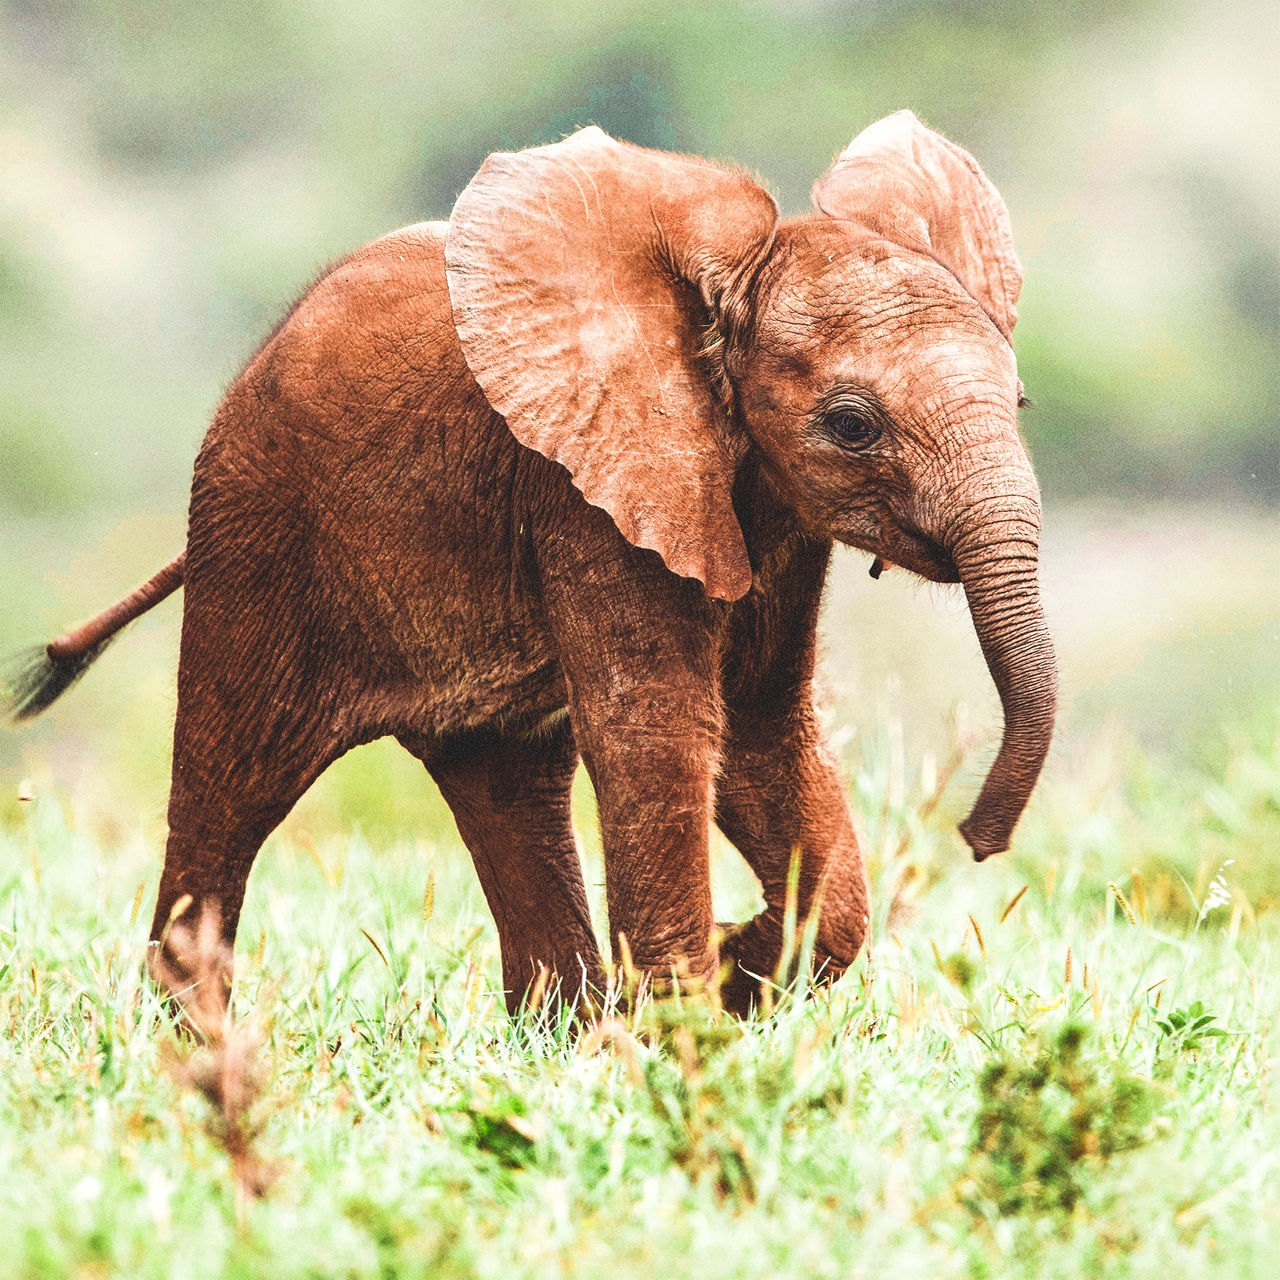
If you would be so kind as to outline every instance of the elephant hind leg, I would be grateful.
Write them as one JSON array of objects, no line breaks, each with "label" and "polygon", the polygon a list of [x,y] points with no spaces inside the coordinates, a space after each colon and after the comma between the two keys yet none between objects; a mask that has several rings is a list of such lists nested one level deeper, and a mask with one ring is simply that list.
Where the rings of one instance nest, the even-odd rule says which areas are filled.
[{"label": "elephant hind leg", "polygon": [[326,706],[331,680],[304,656],[285,629],[256,623],[245,604],[210,597],[198,580],[189,587],[182,639],[167,846],[151,930],[150,967],[162,990],[188,1005],[201,983],[200,1003],[208,1017],[226,1004],[231,978],[231,956],[249,875],[261,844],[323,770],[354,742],[333,729],[336,718]]},{"label": "elephant hind leg", "polygon": [[232,952],[250,871],[265,837],[284,819],[308,786],[341,751],[334,742],[312,742],[304,752],[295,744],[289,760],[283,760],[277,744],[246,734],[220,740],[203,760],[197,751],[188,751],[175,775],[170,802],[170,830],[151,930],[150,969],[164,991],[186,1007],[200,985],[219,987],[213,1003],[207,990],[199,993],[198,1001],[210,1017],[226,1005],[232,977]]},{"label": "elephant hind leg", "polygon": [[518,737],[487,730],[448,741],[443,751],[411,735],[401,735],[401,743],[424,762],[452,810],[462,839],[471,853],[499,934],[507,1006],[514,1014],[535,990],[572,1004],[603,985],[603,975],[571,823],[570,792],[578,756],[567,718],[546,734]]}]

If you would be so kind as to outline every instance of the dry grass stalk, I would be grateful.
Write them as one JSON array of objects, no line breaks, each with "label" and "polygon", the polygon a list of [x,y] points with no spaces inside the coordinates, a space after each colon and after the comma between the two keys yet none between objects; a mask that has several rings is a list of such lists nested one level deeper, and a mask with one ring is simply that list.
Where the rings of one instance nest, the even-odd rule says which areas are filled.
[{"label": "dry grass stalk", "polygon": [[166,1065],[178,1082],[204,1095],[212,1110],[206,1127],[229,1156],[239,1212],[243,1213],[249,1201],[264,1196],[278,1173],[257,1151],[263,1121],[254,1115],[264,1090],[266,1072],[260,1057],[261,1035],[252,1024],[232,1020],[228,1004],[232,951],[222,938],[217,905],[207,903],[194,928],[178,918],[170,927],[164,945],[155,949],[152,973],[179,1007],[179,1025],[198,1042],[182,1049],[176,1044],[169,1046]]},{"label": "dry grass stalk", "polygon": [[1017,892],[1005,907],[999,919],[999,923],[1003,924],[1013,912],[1028,890],[1029,886],[1025,883]]},{"label": "dry grass stalk", "polygon": [[1121,889],[1113,882],[1109,881],[1107,886],[1118,903],[1125,918],[1131,926],[1136,926],[1137,922],[1134,910]]},{"label": "dry grass stalk", "polygon": [[[974,748],[977,739],[961,725],[957,718],[952,725],[951,747],[945,760],[932,777],[916,810],[916,817],[921,824],[927,823],[939,806],[953,779]],[[898,877],[891,896],[888,918],[891,927],[903,926],[914,913],[911,890],[912,884],[922,877],[916,865],[908,863]],[[890,860],[892,864],[902,864],[910,852],[914,837],[913,826],[907,821]],[[887,800],[884,818],[887,822],[889,809]]]}]

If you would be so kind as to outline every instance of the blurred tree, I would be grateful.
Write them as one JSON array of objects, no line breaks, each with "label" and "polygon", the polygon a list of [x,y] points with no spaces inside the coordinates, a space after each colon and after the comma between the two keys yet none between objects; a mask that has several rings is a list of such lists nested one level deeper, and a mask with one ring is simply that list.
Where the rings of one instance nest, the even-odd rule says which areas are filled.
[{"label": "blurred tree", "polygon": [[1274,406],[1280,399],[1280,180],[1274,144],[1277,25],[1265,0],[1226,0],[1211,11],[1182,0],[997,5],[990,0],[714,0],[695,7],[641,0],[483,0],[422,5],[412,0],[224,0],[2,0],[0,29],[0,514],[182,506],[189,463],[222,384],[309,277],[327,260],[400,223],[443,215],[488,152],[546,142],[588,121],[640,144],[733,158],[765,174],[788,211],[806,207],[808,185],[858,128],[905,104],[977,153],[1010,202],[1028,277],[1018,338],[1023,375],[1038,406],[1027,422],[1049,496],[1131,492],[1228,494],[1270,502],[1280,485]]}]

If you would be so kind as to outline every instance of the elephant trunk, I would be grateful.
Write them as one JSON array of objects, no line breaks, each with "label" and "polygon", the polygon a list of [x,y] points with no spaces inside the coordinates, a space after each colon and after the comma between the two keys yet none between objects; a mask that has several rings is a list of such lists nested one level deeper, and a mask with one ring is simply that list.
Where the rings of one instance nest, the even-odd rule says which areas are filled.
[{"label": "elephant trunk", "polygon": [[1039,506],[1035,497],[988,499],[973,510],[952,545],[952,554],[965,590],[977,636],[1003,706],[1004,726],[1000,748],[971,812],[958,828],[979,862],[1005,850],[1042,769],[1050,745],[1056,708],[1057,675],[1054,649],[1042,611],[1038,580]]}]

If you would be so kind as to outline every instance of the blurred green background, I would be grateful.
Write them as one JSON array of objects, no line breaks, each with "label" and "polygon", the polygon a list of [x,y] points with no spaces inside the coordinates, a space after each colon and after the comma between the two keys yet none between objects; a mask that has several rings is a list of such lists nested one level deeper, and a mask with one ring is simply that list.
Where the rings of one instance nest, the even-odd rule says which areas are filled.
[{"label": "blurred green background", "polygon": [[[1280,442],[1280,115],[1275,88],[1280,22],[1266,0],[1101,4],[800,0],[731,4],[339,0],[177,3],[160,0],[6,0],[0,13],[0,649],[28,644],[111,601],[179,548],[191,460],[222,389],[281,312],[327,261],[398,225],[444,215],[487,152],[549,141],[588,121],[634,142],[735,160],[762,174],[788,213],[804,210],[810,183],[859,129],[904,105],[975,153],[1008,201],[1026,277],[1017,336],[1022,375],[1035,404],[1024,421],[1046,495],[1045,593],[1064,662],[1064,725],[1049,776],[1082,777],[1139,746],[1163,768],[1213,772],[1241,742],[1272,742],[1280,719]],[[841,749],[875,741],[926,773],[957,704],[988,745],[999,716],[959,597],[889,577],[873,585],[860,555],[840,555],[827,616],[826,702]],[[163,809],[178,608],[172,602],[111,651],[88,682],[40,723],[0,735],[5,803],[23,778],[67,801],[157,831]],[[342,764],[303,809],[389,833],[442,817],[415,764],[380,746]]]}]

